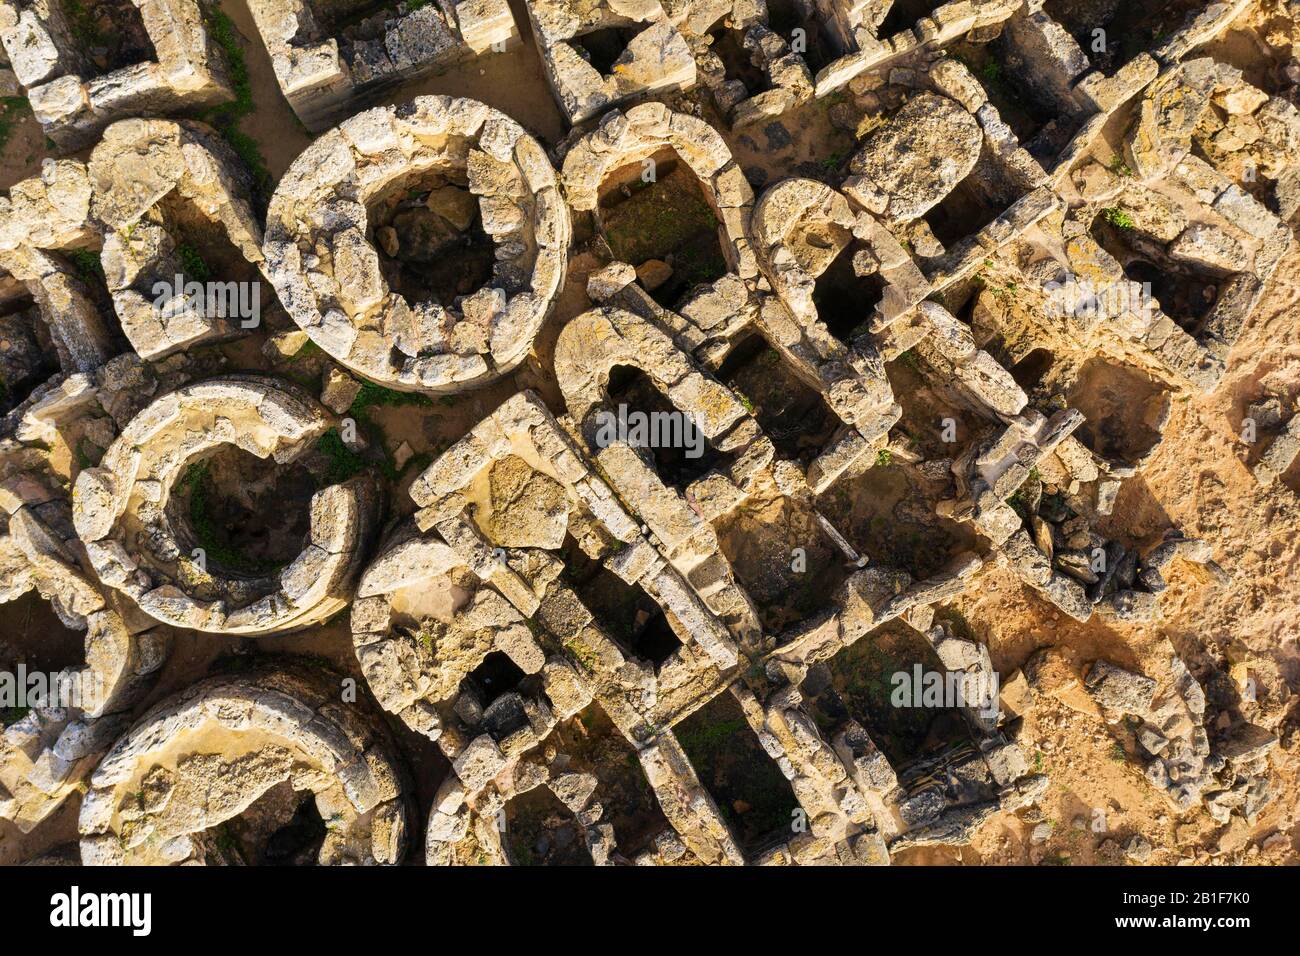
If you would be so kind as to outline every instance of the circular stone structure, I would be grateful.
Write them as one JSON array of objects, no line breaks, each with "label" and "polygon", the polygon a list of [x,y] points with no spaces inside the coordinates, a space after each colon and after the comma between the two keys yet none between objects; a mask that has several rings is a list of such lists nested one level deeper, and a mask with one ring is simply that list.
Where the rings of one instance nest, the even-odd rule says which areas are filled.
[{"label": "circular stone structure", "polygon": [[127,594],[151,617],[174,626],[209,632],[256,635],[301,628],[325,620],[346,606],[375,522],[379,495],[371,479],[361,476],[316,490],[310,501],[310,525],[298,554],[280,571],[224,567],[194,524],[193,501],[187,515],[174,491],[179,484],[194,486],[195,469],[229,447],[285,467],[306,453],[333,424],[329,411],[300,389],[273,379],[251,375],[230,375],[188,385],[156,400],[137,415],[108,449],[99,466],[82,470],[73,491],[73,516],[76,528],[100,581]]},{"label": "circular stone structure", "polygon": [[320,864],[399,863],[407,841],[410,814],[388,735],[377,721],[338,700],[338,689],[319,677],[274,670],[206,679],[156,706],[118,741],[96,769],[80,808],[81,860],[90,865],[139,865],[301,861],[313,854]]},{"label": "circular stone structure", "polygon": [[[508,373],[524,359],[562,285],[571,237],[570,216],[544,148],[513,119],[473,99],[424,95],[402,105],[380,107],[358,114],[320,137],[299,156],[281,181],[269,206],[264,251],[267,274],[295,322],[333,358],[370,380],[401,390],[443,394],[481,385]],[[426,233],[456,229],[465,234],[476,215],[493,245],[494,264],[487,284],[448,303],[409,300],[389,286],[377,247],[397,249],[394,230],[376,226],[369,208],[430,179],[446,184],[430,192],[427,209],[440,209],[439,217],[425,222]],[[477,210],[461,202],[439,207],[435,197],[449,186],[477,197]]]}]

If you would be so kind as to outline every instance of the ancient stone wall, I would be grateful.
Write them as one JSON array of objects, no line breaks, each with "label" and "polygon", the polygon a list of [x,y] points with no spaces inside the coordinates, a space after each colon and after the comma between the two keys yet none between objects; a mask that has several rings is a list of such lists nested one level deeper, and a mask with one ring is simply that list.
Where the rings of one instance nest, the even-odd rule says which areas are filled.
[{"label": "ancient stone wall", "polygon": [[[407,80],[514,47],[520,35],[504,2],[402,4],[338,29],[311,3],[250,5],[282,93],[315,137],[277,182],[263,221],[250,171],[213,128],[164,117],[230,95],[194,4],[138,5],[155,58],[105,71],[54,6],[0,1],[0,41],[41,122],[61,149],[95,143],[84,159],[51,159],[0,199],[0,606],[28,602],[77,637],[59,680],[86,689],[73,707],[38,705],[6,722],[0,744],[0,819],[30,834],[78,792],[82,863],[403,863],[421,825],[429,864],[882,864],[915,848],[967,845],[988,821],[1040,802],[1050,786],[979,629],[955,610],[1000,575],[1035,613],[1127,636],[1160,626],[1171,580],[1212,589],[1230,583],[1212,532],[1190,538],[1172,522],[1140,536],[1113,519],[1121,491],[1156,458],[1179,399],[1219,388],[1232,349],[1290,246],[1300,195],[1300,73],[1239,66],[1222,38],[1250,12],[1247,0],[1194,9],[1144,51],[1087,46],[1060,5],[992,0],[939,4],[917,20],[888,2],[526,3],[542,67],[571,130],[547,144],[506,113],[470,97],[424,95],[355,112]],[[1153,677],[1099,658],[1078,668],[1056,647],[1026,659],[1023,694],[1063,698],[1101,724],[1177,812],[1254,822],[1270,804],[1275,727],[1235,716],[1170,648],[1170,671]],[[869,707],[869,653],[993,695],[959,700],[911,738]],[[1293,489],[1300,425],[1292,395],[1243,395],[1253,436],[1241,458],[1266,490]],[[202,251],[228,281],[266,291],[265,311],[239,316],[186,309]],[[837,156],[778,152],[828,126],[842,134]],[[659,189],[699,195],[655,220],[636,204]],[[412,783],[404,756],[421,746],[438,762],[436,779]],[[277,635],[300,662],[265,661],[255,641],[213,641]],[[633,436],[629,415],[667,429],[665,442]],[[5,667],[28,651],[0,642]],[[282,833],[315,834],[284,852]]]}]

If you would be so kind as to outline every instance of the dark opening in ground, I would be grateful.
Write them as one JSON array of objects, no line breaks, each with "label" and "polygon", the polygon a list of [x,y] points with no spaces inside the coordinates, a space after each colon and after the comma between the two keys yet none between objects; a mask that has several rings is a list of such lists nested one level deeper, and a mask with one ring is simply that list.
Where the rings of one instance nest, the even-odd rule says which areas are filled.
[{"label": "dark opening in ground", "polygon": [[1047,0],[1043,10],[1071,34],[1095,67],[1110,75],[1141,53],[1159,46],[1181,27],[1190,13],[1199,12],[1206,6],[1204,0]]},{"label": "dark opening in ground", "polygon": [[996,207],[972,181],[973,172],[952,190],[944,199],[925,213],[923,217],[934,235],[949,252],[961,240],[973,235],[997,218],[1006,209]]},{"label": "dark opening in ground", "polygon": [[558,752],[569,755],[577,767],[594,769],[600,780],[595,796],[605,809],[601,820],[612,824],[619,853],[630,860],[650,846],[653,836],[669,827],[634,749],[597,704],[593,703],[571,720],[558,727],[551,740]]},{"label": "dark opening in ground", "polygon": [[820,452],[841,423],[819,392],[796,376],[779,354],[759,334],[751,334],[732,349],[717,372],[717,377],[745,397],[764,432],[773,442],[781,458],[808,463]]},{"label": "dark opening in ground", "polygon": [[862,725],[895,769],[923,754],[943,750],[954,743],[970,740],[966,723],[956,708],[925,706],[895,706],[896,690],[905,678],[913,681],[918,663],[924,672],[945,672],[929,643],[918,633],[899,622],[889,622],[830,659],[830,687],[809,701],[815,719],[825,734],[850,718]]},{"label": "dark opening in ground", "polygon": [[639,31],[633,28],[610,27],[601,29],[576,37],[569,41],[597,72],[604,76],[611,75],[616,61]]},{"label": "dark opening in ground", "polygon": [[541,694],[541,681],[537,675],[527,675],[504,653],[493,650],[461,684],[462,697],[457,707],[458,715],[475,728],[486,732],[499,743],[530,724],[523,699]]},{"label": "dark opening in ground", "polygon": [[678,724],[674,732],[703,785],[714,799],[742,849],[748,856],[790,838],[799,805],[789,784],[774,761],[766,754],[735,699],[728,693],[723,693]]},{"label": "dark opening in ground", "polygon": [[166,509],[182,553],[188,557],[192,548],[202,548],[209,572],[220,570],[230,575],[267,575],[287,565],[303,550],[310,527],[310,502],[317,484],[313,474],[300,464],[281,465],[232,446],[224,446],[211,456],[188,467],[172,488]]},{"label": "dark opening in ground", "polygon": [[804,4],[799,0],[768,0],[767,5],[770,29],[787,41],[792,51],[804,59],[813,75],[834,58],[831,37],[825,35],[820,22],[814,14],[814,5],[810,2]]},{"label": "dark opening in ground", "polygon": [[856,242],[850,242],[815,281],[813,297],[819,320],[824,324],[831,335],[848,346],[869,332],[869,321],[876,306],[883,298],[884,282],[878,273],[860,277],[855,272],[853,266],[854,252],[861,246]]},{"label": "dark opening in ground", "polygon": [[1091,231],[1092,238],[1120,263],[1127,278],[1144,286],[1144,294],[1149,294],[1161,310],[1184,330],[1195,337],[1199,333],[1201,324],[1216,303],[1219,287],[1217,280],[1185,271],[1186,267],[1161,259],[1158,263],[1140,253],[1132,237],[1132,230],[1111,224],[1104,213],[1095,218]]},{"label": "dark opening in ground", "polygon": [[601,563],[589,557],[571,536],[567,536],[562,550],[566,579],[593,615],[599,625],[625,655],[650,663],[657,672],[682,645],[682,641],[673,629],[662,608],[637,585],[629,584]]},{"label": "dark opening in ground", "polygon": [[895,0],[876,33],[878,38],[887,39],[901,32],[914,28],[918,21],[926,17],[947,0]]},{"label": "dark opening in ground", "polygon": [[[395,12],[396,0],[306,0],[309,7],[319,27],[320,39],[329,38],[339,38],[364,21],[386,10]],[[294,38],[303,42],[311,38],[303,36]]]},{"label": "dark opening in ground", "polygon": [[129,0],[60,0],[60,6],[76,43],[95,76],[102,76],[123,68],[146,62],[156,62],[158,58],[153,43],[146,30],[138,7]]},{"label": "dark opening in ground", "polygon": [[1099,359],[1090,359],[1081,370],[1067,397],[1068,404],[1082,412],[1086,418],[1075,434],[1091,451],[1112,461],[1133,462],[1145,456],[1162,439],[1157,424],[1170,399],[1168,389],[1136,370]]},{"label": "dark opening in ground", "polygon": [[1012,366],[1009,371],[1015,381],[1024,391],[1028,392],[1041,382],[1054,364],[1054,355],[1049,349],[1037,348],[1031,351]]},{"label": "dark opening in ground", "polygon": [[295,791],[287,780],[267,789],[238,815],[204,832],[204,842],[208,845],[209,861],[229,865],[311,866],[317,865],[327,828],[317,808],[314,793]]},{"label": "dark opening in ground", "polygon": [[77,667],[85,662],[85,632],[65,627],[49,603],[32,589],[13,600],[0,605],[0,640],[6,645],[0,653],[8,652],[16,654],[16,661],[0,657],[0,667],[8,667],[24,661],[29,671],[57,672],[66,668]]},{"label": "dark opening in ground", "polygon": [[631,417],[639,412],[647,416],[643,421],[648,423],[646,443],[652,443],[654,447],[640,449],[643,455],[648,454],[661,480],[667,486],[683,491],[692,483],[715,469],[725,469],[732,459],[731,455],[715,451],[692,419],[676,408],[640,368],[620,365],[611,370],[607,390],[611,407],[617,412],[620,406],[626,406],[629,428],[629,440],[636,437],[631,428],[638,419]]},{"label": "dark opening in ground", "polygon": [[260,865],[278,866],[283,865],[310,865],[316,862],[327,831],[325,823],[321,817],[313,794],[308,794],[302,799],[289,822],[268,837],[259,861]]},{"label": "dark opening in ground", "polygon": [[[174,258],[176,268],[187,282],[260,282],[261,272],[232,243],[224,226],[206,216],[190,201],[173,191],[160,200],[156,208],[167,232],[175,244]],[[259,290],[259,304],[268,303],[267,288]],[[172,276],[168,275],[163,280],[171,281]]]},{"label": "dark opening in ground", "polygon": [[1001,118],[1012,130],[1021,146],[1025,147],[1032,155],[1049,164],[1067,146],[1071,137],[1078,131],[1080,124],[1033,86],[1034,79],[1009,68],[1006,64],[1016,62],[1007,57],[1005,36],[999,42],[978,44],[964,41],[954,46],[950,54],[964,63],[981,86]]},{"label": "dark opening in ground", "polygon": [[710,34],[713,41],[710,50],[722,60],[725,70],[725,75],[728,80],[738,80],[742,82],[751,96],[770,88],[770,82],[765,72],[754,64],[748,51],[743,46],[743,32],[734,29],[720,28]]},{"label": "dark opening in ground", "polygon": [[503,841],[512,864],[524,866],[588,866],[593,864],[582,830],[574,816],[546,786],[539,786],[510,800],[506,805],[506,830]]},{"label": "dark opening in ground", "polygon": [[492,651],[467,678],[473,681],[480,694],[482,702],[485,707],[508,692],[518,689],[526,675],[504,652]]},{"label": "dark opening in ground", "polygon": [[4,414],[21,404],[33,390],[59,371],[57,354],[39,310],[30,296],[23,296],[0,304],[0,414]]},{"label": "dark opening in ground", "polygon": [[405,298],[408,304],[431,301],[450,308],[457,297],[471,294],[491,282],[495,263],[495,244],[482,228],[478,202],[463,181],[453,181],[435,172],[428,172],[389,189],[368,204],[369,240],[378,253],[381,269],[390,289]]}]

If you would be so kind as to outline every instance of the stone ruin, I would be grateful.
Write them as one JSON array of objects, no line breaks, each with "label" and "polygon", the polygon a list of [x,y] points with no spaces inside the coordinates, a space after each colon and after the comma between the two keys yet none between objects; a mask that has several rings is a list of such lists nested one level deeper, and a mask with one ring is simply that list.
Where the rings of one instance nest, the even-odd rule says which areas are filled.
[{"label": "stone ruin", "polygon": [[1282,418],[1283,406],[1279,398],[1273,397],[1251,404],[1247,410],[1247,417],[1261,430],[1268,441],[1252,468],[1252,473],[1258,482],[1265,487],[1271,486],[1287,471],[1300,454],[1300,416],[1293,411],[1283,424]]},{"label": "stone ruin", "polygon": [[[996,29],[1022,5],[1010,0],[950,3],[919,11],[916,4],[881,2],[844,3],[839,0],[711,0],[685,4],[578,4],[568,0],[530,0],[527,8],[549,83],[562,110],[574,125],[596,117],[604,109],[651,94],[687,90],[699,84],[708,90],[716,109],[739,129],[782,115],[814,98],[835,92],[859,74],[969,34]],[[886,37],[879,34],[881,27],[898,31]]]},{"label": "stone ruin", "polygon": [[[29,296],[38,308],[37,320],[66,373],[91,372],[128,346],[144,359],[159,359],[185,348],[236,336],[240,332],[234,301],[210,311],[183,287],[203,277],[191,275],[196,257],[204,270],[220,267],[228,282],[260,283],[262,233],[250,203],[250,177],[228,146],[210,128],[198,123],[161,120],[122,120],[105,129],[87,164],[74,160],[50,161],[38,177],[16,185],[5,202],[6,230],[0,241],[0,268],[9,274],[7,299],[19,306]],[[8,381],[34,380],[34,370],[14,368]],[[195,250],[201,244],[212,260],[204,263]],[[156,290],[160,283],[172,289],[162,298]],[[95,261],[94,269],[83,266],[86,256]],[[113,320],[103,318],[105,299]]]},{"label": "stone ruin", "polygon": [[[175,288],[177,275],[189,281],[207,281],[203,277],[185,275],[194,265],[184,262],[187,232],[202,236],[210,255],[224,243],[231,265],[220,263],[224,281],[259,281],[262,231],[251,206],[249,178],[225,142],[201,124],[154,120],[119,122],[108,128],[91,154],[87,169],[94,191],[91,212],[105,237],[99,256],[116,315],[131,346],[144,359],[157,360],[178,351],[236,335],[240,318],[233,302],[214,310],[189,301],[184,288]],[[173,285],[167,303],[159,307],[155,286]],[[218,268],[215,259],[203,271]]]},{"label": "stone ruin", "polygon": [[[85,570],[64,491],[50,482],[38,449],[11,436],[0,441],[0,470],[3,474],[5,531],[0,538],[0,564],[5,582],[0,603],[12,602],[32,592],[49,605],[60,624],[74,632],[84,631],[84,664],[60,671],[57,685],[70,699],[38,706],[5,728],[0,746],[0,809],[22,832],[30,831],[80,788],[105,751],[130,726],[130,709],[147,689],[166,658],[170,641],[169,629],[152,621],[141,621]],[[8,659],[3,662],[10,673],[17,662]]]},{"label": "stone ruin", "polygon": [[[267,274],[294,321],[329,355],[366,378],[403,391],[452,392],[493,381],[516,367],[526,356],[563,283],[571,226],[550,161],[542,147],[513,120],[473,99],[422,96],[400,107],[380,107],[358,114],[317,139],[281,180],[269,209],[265,249]],[[404,204],[389,224],[370,231],[370,219],[394,203]],[[443,266],[432,283],[417,273],[435,257]],[[422,204],[408,199],[412,189],[428,195]]]},{"label": "stone ruin", "polygon": [[[113,330],[95,299],[93,280],[78,270],[70,256],[93,249],[100,238],[89,218],[92,189],[85,165],[72,159],[44,163],[40,175],[16,184],[0,202],[0,268],[6,275],[6,313],[15,308],[32,314],[31,334],[50,343],[43,351],[53,351],[58,371],[66,375],[93,372],[121,350]],[[28,350],[29,357],[12,382],[34,388],[52,370],[39,367],[35,353]],[[19,393],[8,396],[8,401],[16,403],[27,397]]]},{"label": "stone ruin", "polygon": [[637,4],[603,2],[585,4],[564,0],[526,0],[529,17],[548,81],[559,105],[571,123],[580,123],[623,101],[651,93],[690,89],[697,81],[697,65],[687,41],[658,0]]},{"label": "stone ruin", "polygon": [[[830,599],[835,612],[813,616],[778,635],[764,635],[754,602],[719,549],[712,522],[739,508],[755,485],[798,485],[797,468],[773,468],[771,442],[725,387],[690,362],[650,321],[606,308],[571,320],[557,343],[556,367],[575,435],[571,439],[536,400],[512,399],[443,456],[412,486],[420,526],[434,529],[452,550],[409,529],[362,581],[353,620],[363,667],[387,707],[440,743],[457,776],[443,783],[427,838],[430,859],[519,861],[508,812],[514,801],[544,785],[574,814],[592,858],[664,862],[690,854],[704,862],[884,862],[886,841],[909,832],[907,846],[958,838],[996,810],[1040,789],[1018,749],[999,733],[996,712],[976,716],[986,783],[974,790],[920,794],[853,775],[853,761],[870,758],[871,739],[858,723],[844,730],[852,741],[836,749],[802,708],[799,686],[810,668],[889,620],[907,614],[954,671],[991,671],[986,652],[932,624],[931,603],[960,593],[981,562],[969,554],[933,579],[916,582],[906,572],[858,571]],[[729,824],[671,727],[703,705],[736,708],[753,734],[757,760],[776,759],[774,786],[789,780],[792,813],[810,822],[793,841]],[[640,365],[671,403],[699,417],[706,438],[738,458],[730,473],[712,472],[679,495],[626,443],[597,447],[591,425],[607,406],[608,370],[624,363]],[[556,723],[584,711],[592,700],[633,746],[671,828],[635,854],[602,819],[601,782],[543,744]],[[606,617],[615,576],[653,600],[630,635]],[[428,568],[451,577],[461,607],[440,609],[451,621],[419,622],[419,595],[430,593]],[[577,547],[606,570],[574,581],[575,556],[562,550],[567,532]],[[563,561],[515,551],[527,544],[561,551]],[[670,633],[651,642],[652,620],[662,611]],[[519,440],[524,410],[533,423],[527,445]],[[632,521],[618,502],[639,500]],[[503,670],[513,674],[514,688],[501,687]]]},{"label": "stone ruin", "polygon": [[313,131],[324,130],[396,84],[441,71],[489,51],[504,52],[519,45],[521,37],[505,0],[441,0],[437,3],[408,3],[382,8],[354,23],[331,5],[319,5],[303,0],[253,0],[248,7],[268,52],[279,88],[302,123]]},{"label": "stone ruin", "polygon": [[[79,791],[80,860],[98,863],[401,863],[421,821],[429,864],[882,864],[912,848],[964,845],[989,818],[1033,806],[1048,790],[1016,711],[1000,699],[946,706],[924,726],[875,705],[866,683],[882,656],[978,686],[997,682],[989,649],[952,606],[1005,567],[1045,613],[1139,629],[1158,620],[1170,578],[1227,585],[1212,542],[1171,527],[1137,540],[1110,520],[1122,489],[1155,455],[1176,398],[1216,388],[1233,344],[1291,241],[1300,137],[1296,85],[1271,87],[1220,42],[1250,3],[1175,4],[1146,51],[1093,50],[1069,5],[1058,2],[581,4],[526,2],[543,68],[572,131],[551,145],[477,99],[428,95],[351,114],[398,83],[519,41],[508,6],[470,1],[393,7],[342,26],[310,4],[250,6],[285,98],[316,137],[277,183],[262,229],[249,175],[214,131],[192,120],[115,118],[176,112],[229,93],[207,53],[156,54],[94,80],[66,25],[37,8],[0,7],[0,40],[59,146],[96,143],[85,159],[52,160],[0,198],[0,561],[4,603],[31,601],[79,636],[85,659],[61,673],[96,690],[71,708],[38,707],[5,727],[0,750],[0,817],[28,834]],[[1100,659],[1077,675],[1112,735],[1178,812],[1255,821],[1269,804],[1273,730],[1210,708],[1200,682],[1174,651],[1162,682]],[[176,642],[321,634],[348,630],[353,653],[309,674],[288,663],[203,677],[146,698]],[[853,140],[837,162],[767,181],[732,144],[802,109],[825,111]],[[197,246],[227,281],[268,284],[265,324],[159,306],[154,286],[190,274]],[[1300,441],[1288,400],[1249,396],[1262,447],[1242,456],[1263,485],[1285,484]],[[685,420],[698,430],[698,457],[605,433],[624,410]],[[366,402],[432,411],[392,459]],[[403,765],[409,739],[435,747],[446,773],[417,792]],[[1044,691],[1051,650],[1024,664],[1028,685]],[[359,675],[366,695],[339,698],[333,668]],[[139,7],[154,47],[157,10]]]},{"label": "stone ruin", "polygon": [[310,530],[302,550],[279,572],[250,574],[247,568],[222,567],[221,555],[207,555],[201,530],[194,527],[194,495],[206,494],[207,463],[230,449],[284,466],[298,459],[330,426],[329,412],[294,386],[255,376],[233,375],[191,384],[160,398],[134,417],[104,454],[98,466],[81,470],[73,490],[73,520],[100,582],[129,596],[145,614],[173,626],[220,633],[263,634],[302,627],[325,620],[346,607],[374,528],[378,491],[365,477],[321,488],[310,498]]},{"label": "stone ruin", "polygon": [[[283,670],[203,681],[152,708],[106,755],[93,774],[80,809],[81,861],[96,865],[158,865],[317,862],[324,865],[394,863],[400,859],[408,836],[408,814],[401,775],[384,728],[357,710],[341,705],[323,682]],[[320,845],[313,858],[300,858],[311,852],[313,836]],[[289,839],[276,842],[271,838],[288,833]]]},{"label": "stone ruin", "polygon": [[1085,686],[1114,726],[1121,718],[1137,721],[1127,730],[1145,760],[1147,781],[1160,790],[1177,810],[1187,811],[1203,799],[1211,818],[1226,824],[1234,811],[1253,822],[1270,798],[1270,779],[1266,757],[1279,740],[1262,727],[1247,723],[1236,727],[1212,747],[1204,720],[1206,705],[1205,692],[1180,659],[1174,656],[1169,686],[1158,694],[1158,682],[1101,660],[1094,663],[1085,677]]},{"label": "stone ruin", "polygon": [[210,106],[234,98],[226,66],[213,40],[201,4],[193,0],[101,0],[90,10],[78,7],[76,20],[62,4],[6,0],[0,7],[0,38],[15,75],[45,133],[62,148],[75,149],[87,144],[110,122],[128,116],[179,112]]}]

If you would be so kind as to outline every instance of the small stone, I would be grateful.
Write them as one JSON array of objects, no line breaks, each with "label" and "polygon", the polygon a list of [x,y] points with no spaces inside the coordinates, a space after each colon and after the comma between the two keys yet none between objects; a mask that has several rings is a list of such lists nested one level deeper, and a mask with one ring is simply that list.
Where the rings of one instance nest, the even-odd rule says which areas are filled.
[{"label": "small stone", "polygon": [[338,414],[343,414],[348,411],[356,397],[361,390],[361,383],[337,368],[330,368],[326,374],[321,396],[321,402],[328,408]]},{"label": "small stone", "polygon": [[661,286],[670,279],[673,274],[673,269],[666,262],[656,259],[650,259],[640,264],[636,269],[636,275],[638,280],[647,291],[652,291]]},{"label": "small stone", "polygon": [[1153,848],[1149,841],[1139,834],[1134,836],[1125,844],[1124,851],[1125,856],[1130,860],[1137,863],[1144,863],[1149,860],[1153,852]]},{"label": "small stone", "polygon": [[432,191],[426,199],[426,207],[431,211],[436,213],[459,230],[466,230],[471,226],[478,213],[478,203],[474,196],[466,190],[452,185],[447,185]]}]

